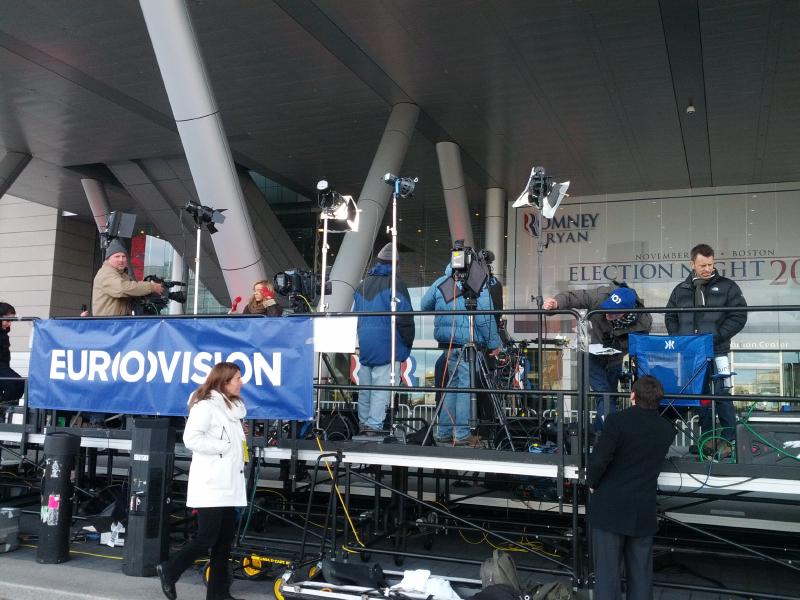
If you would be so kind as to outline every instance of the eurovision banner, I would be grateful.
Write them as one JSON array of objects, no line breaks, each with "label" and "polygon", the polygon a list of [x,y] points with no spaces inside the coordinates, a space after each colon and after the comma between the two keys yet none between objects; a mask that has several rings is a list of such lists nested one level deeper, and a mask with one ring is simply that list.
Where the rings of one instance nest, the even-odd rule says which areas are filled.
[{"label": "eurovision banner", "polygon": [[228,318],[176,319],[41,320],[35,322],[29,374],[29,406],[36,408],[112,413],[167,415],[186,415],[189,395],[203,382],[214,365],[224,360],[240,365],[244,385],[241,392],[247,406],[248,419],[313,419],[313,384],[314,362],[313,331],[311,318],[292,318],[283,319]]}]

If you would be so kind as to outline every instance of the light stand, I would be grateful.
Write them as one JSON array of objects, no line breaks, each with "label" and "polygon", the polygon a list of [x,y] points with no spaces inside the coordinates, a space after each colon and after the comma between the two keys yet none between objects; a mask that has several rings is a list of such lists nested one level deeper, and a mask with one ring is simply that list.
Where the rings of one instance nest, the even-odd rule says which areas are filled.
[{"label": "light stand", "polygon": [[218,231],[215,224],[219,224],[224,223],[225,217],[222,213],[225,209],[216,210],[207,206],[202,206],[197,201],[190,200],[184,208],[188,213],[192,215],[196,225],[196,251],[195,255],[193,312],[194,316],[198,314],[199,281],[200,281],[200,255],[202,226],[205,225],[211,235]]},{"label": "light stand", "polygon": [[[537,368],[537,386],[540,392],[543,387],[543,341],[542,337],[544,324],[543,307],[543,253],[548,244],[542,240],[543,226],[542,218],[551,219],[565,196],[571,181],[555,184],[551,177],[546,175],[544,167],[534,165],[525,188],[513,204],[513,208],[532,206],[536,208],[540,215],[537,239],[537,295],[535,299],[538,311]],[[542,420],[543,397],[539,394],[537,408],[537,417],[541,428]]]},{"label": "light stand", "polygon": [[[407,198],[413,195],[418,178],[402,178],[387,172],[383,179],[385,183],[393,186],[392,201],[392,225],[386,230],[391,236],[392,257],[391,262],[391,291],[390,308],[391,312],[390,321],[390,385],[393,389],[397,385],[396,364],[396,313],[398,301],[396,290],[397,274],[397,198]],[[390,432],[394,431],[394,419],[397,401],[395,393],[392,389],[389,406],[389,426]]]},{"label": "light stand", "polygon": [[[337,228],[333,232],[358,231],[359,211],[356,206],[352,196],[339,194],[326,179],[322,179],[317,183],[318,197],[318,202],[321,209],[320,217],[323,225],[323,235],[321,251],[320,297],[318,305],[318,312],[327,312],[326,293],[328,238],[330,227],[329,222],[345,222],[345,227]],[[316,427],[320,428],[321,404],[322,389],[317,389]],[[322,376],[323,356],[320,352],[317,358],[317,381],[321,384]]]},{"label": "light stand", "polygon": [[[323,235],[321,251],[322,252],[321,263],[321,283],[320,298],[318,306],[318,311],[327,312],[327,308],[325,290],[327,263],[328,241],[328,221],[330,217],[327,210],[323,210],[321,214],[321,218],[323,226]],[[317,393],[316,428],[320,428],[322,390],[318,388]],[[317,382],[322,384],[322,374],[323,356],[320,352],[317,358]]]}]

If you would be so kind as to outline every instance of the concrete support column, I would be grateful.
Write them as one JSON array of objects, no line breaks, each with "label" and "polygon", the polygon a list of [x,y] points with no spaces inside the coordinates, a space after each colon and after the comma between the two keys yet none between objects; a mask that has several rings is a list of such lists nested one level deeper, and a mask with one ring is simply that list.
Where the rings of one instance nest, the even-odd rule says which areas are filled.
[{"label": "concrete support column", "polygon": [[85,193],[94,219],[97,227],[98,231],[102,233],[106,231],[108,226],[108,217],[111,211],[107,196],[104,187],[100,181],[93,179],[81,179],[81,184]]},{"label": "concrete support column", "polygon": [[419,113],[418,106],[408,103],[394,105],[358,200],[358,208],[361,209],[359,231],[346,233],[331,272],[332,294],[325,299],[331,312],[349,311],[352,305],[353,291],[361,280],[386,209],[390,202],[392,191],[392,187],[384,183],[383,176],[388,172],[398,175],[413,176],[415,174],[401,174],[397,172],[401,168]]},{"label": "concrete support column", "polygon": [[468,201],[465,186],[459,146],[451,142],[438,142],[436,147],[451,237],[451,243],[458,239],[463,239],[466,246],[474,247],[474,241],[471,226]]},{"label": "concrete support column", "polygon": [[140,4],[162,76],[186,156],[201,203],[216,209],[226,209],[225,222],[211,238],[220,264],[229,294],[235,296],[237,290],[249,289],[256,280],[266,279],[266,274],[215,99],[186,4],[183,0],[140,0]]},{"label": "concrete support column", "polygon": [[[173,248],[172,257],[172,266],[170,279],[174,281],[180,281],[188,284],[188,271],[185,266],[185,263],[182,256]],[[170,300],[168,307],[169,313],[171,315],[180,315],[184,314],[184,309],[185,305],[176,301]],[[177,288],[180,289],[184,289],[188,290],[188,288]]]},{"label": "concrete support column", "polygon": [[0,153],[0,199],[5,194],[30,161],[32,159],[31,155],[26,153],[12,152],[6,152]]},{"label": "concrete support column", "polygon": [[492,251],[495,256],[493,267],[495,273],[504,283],[507,278],[505,272],[505,241],[506,221],[505,217],[506,199],[505,190],[500,188],[490,188],[486,190],[485,207],[485,248]]}]

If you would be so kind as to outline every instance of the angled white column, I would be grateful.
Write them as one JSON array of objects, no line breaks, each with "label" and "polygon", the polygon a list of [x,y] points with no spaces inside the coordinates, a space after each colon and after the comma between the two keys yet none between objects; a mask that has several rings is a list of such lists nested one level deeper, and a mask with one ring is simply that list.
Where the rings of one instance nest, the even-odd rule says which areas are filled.
[{"label": "angled white column", "polygon": [[345,236],[331,271],[332,294],[326,297],[329,312],[349,311],[352,305],[353,291],[361,280],[386,209],[389,204],[393,188],[382,181],[387,172],[403,176],[415,176],[415,174],[397,173],[402,165],[419,113],[418,106],[408,103],[402,103],[394,106],[358,199],[358,207],[361,211],[358,232],[348,232]]},{"label": "angled white column", "polygon": [[235,296],[237,290],[250,289],[253,282],[266,278],[266,274],[215,99],[187,8],[183,0],[139,0],[197,192],[201,203],[216,209],[226,209],[225,221],[211,237],[230,296]]},{"label": "angled white column", "polygon": [[471,226],[468,201],[465,186],[459,146],[451,142],[438,142],[436,147],[451,237],[451,242],[462,238],[466,246],[474,247],[474,240]]},{"label": "angled white column", "polygon": [[109,202],[103,184],[99,181],[94,179],[82,178],[80,181],[85,193],[96,225],[99,232],[106,232],[108,225],[108,216],[111,211]]},{"label": "angled white column", "polygon": [[3,151],[0,155],[0,198],[4,195],[25,168],[32,158],[30,154],[17,152]]},{"label": "angled white column", "polygon": [[505,190],[500,188],[490,188],[486,190],[485,207],[485,248],[492,251],[495,256],[493,267],[495,273],[504,283],[507,279],[505,272],[505,241],[506,221],[505,217],[506,197]]}]

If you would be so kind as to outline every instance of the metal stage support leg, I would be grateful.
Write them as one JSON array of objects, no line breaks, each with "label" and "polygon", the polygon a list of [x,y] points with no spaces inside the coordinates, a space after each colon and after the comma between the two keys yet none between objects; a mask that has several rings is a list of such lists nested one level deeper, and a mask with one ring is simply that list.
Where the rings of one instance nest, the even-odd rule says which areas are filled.
[{"label": "metal stage support leg", "polygon": [[97,448],[90,447],[86,449],[87,465],[87,484],[92,488],[97,488],[97,454],[98,452]]}]

